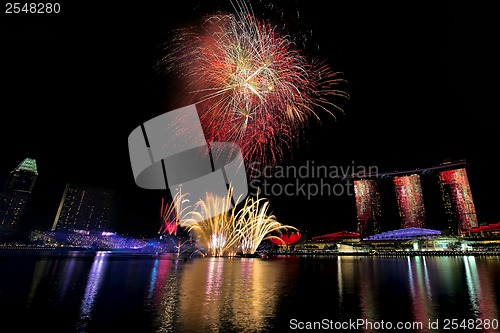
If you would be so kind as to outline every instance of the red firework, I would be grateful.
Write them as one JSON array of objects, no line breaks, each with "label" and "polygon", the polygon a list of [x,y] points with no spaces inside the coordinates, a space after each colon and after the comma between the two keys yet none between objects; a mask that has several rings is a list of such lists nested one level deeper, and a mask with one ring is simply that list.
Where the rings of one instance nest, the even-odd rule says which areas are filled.
[{"label": "red firework", "polygon": [[160,61],[165,70],[178,72],[183,79],[190,97],[189,103],[197,103],[203,128],[208,142],[234,142],[240,146],[246,163],[259,162],[261,166],[277,164],[283,157],[285,151],[290,149],[298,141],[300,132],[307,124],[310,118],[320,120],[319,111],[334,116],[333,110],[341,110],[330,98],[335,97],[348,97],[347,93],[338,88],[343,79],[324,62],[308,61],[287,37],[279,34],[271,24],[256,19],[245,6],[240,5],[238,14],[214,15],[206,17],[200,26],[178,30],[170,46],[168,55]]},{"label": "red firework", "polygon": [[176,234],[179,223],[179,217],[173,203],[172,204],[166,203],[162,197],[162,202],[160,210],[160,216],[162,220],[162,224],[157,234],[163,234],[168,233],[169,235]]}]

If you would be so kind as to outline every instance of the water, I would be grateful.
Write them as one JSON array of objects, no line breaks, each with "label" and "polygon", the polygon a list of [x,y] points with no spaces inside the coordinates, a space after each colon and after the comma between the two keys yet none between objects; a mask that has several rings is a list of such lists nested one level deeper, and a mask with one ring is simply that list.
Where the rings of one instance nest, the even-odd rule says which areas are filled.
[{"label": "water", "polygon": [[[265,259],[253,258],[194,258],[185,262],[169,256],[151,257],[100,252],[94,255],[74,253],[64,257],[38,256],[20,256],[0,257],[0,311],[1,327],[15,327],[3,332],[282,332],[309,325],[330,323],[328,327],[361,320],[377,325],[382,321],[392,324],[422,322],[421,330],[404,330],[423,332],[442,331],[447,321],[450,329],[454,318],[459,325],[465,319],[470,321],[471,328],[490,320],[499,320],[500,258],[496,256],[405,257],[331,256],[284,256]],[[350,332],[376,331],[360,326]],[[427,330],[430,321],[439,325],[437,330]],[[480,329],[469,332],[500,331]]]}]

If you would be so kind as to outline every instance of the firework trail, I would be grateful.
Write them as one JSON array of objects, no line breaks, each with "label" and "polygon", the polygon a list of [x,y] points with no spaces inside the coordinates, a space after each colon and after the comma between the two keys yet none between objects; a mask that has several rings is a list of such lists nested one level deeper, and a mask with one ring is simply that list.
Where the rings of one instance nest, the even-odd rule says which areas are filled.
[{"label": "firework trail", "polygon": [[[269,201],[264,198],[258,198],[248,197],[240,208],[231,206],[232,197],[231,190],[226,197],[219,197],[207,193],[206,200],[200,200],[191,212],[191,217],[183,220],[180,225],[190,232],[194,233],[200,245],[205,246],[208,256],[233,256],[240,252],[244,254],[253,254],[262,241],[272,238],[278,238],[282,231],[295,230],[297,228],[279,223],[274,215],[269,212]],[[213,211],[221,211],[221,209],[228,212],[211,217]]]},{"label": "firework trail", "polygon": [[169,203],[165,202],[164,198],[162,198],[162,202],[160,210],[160,216],[162,220],[162,224],[158,233],[159,235],[167,233],[170,235],[176,235],[178,226],[178,218],[176,210],[174,205]]},{"label": "firework trail", "polygon": [[271,239],[282,239],[278,236],[283,231],[297,230],[295,227],[284,225],[277,221],[275,216],[269,212],[269,201],[263,198],[255,197],[257,198],[247,197],[244,207],[240,211],[238,215],[238,231],[242,254],[254,254],[258,247],[264,240]]},{"label": "firework trail", "polygon": [[[207,193],[206,199],[198,201],[190,214],[191,218],[185,219],[181,225],[189,232],[195,234],[198,240],[201,245],[206,245],[207,254],[213,256],[232,255],[236,254],[238,243],[237,233],[235,232],[237,226],[236,221],[235,210],[232,204],[232,193],[228,193],[225,197],[218,196]],[[227,212],[222,214],[214,214],[214,212],[221,212],[219,211]]]},{"label": "firework trail", "polygon": [[307,59],[291,40],[290,36],[280,34],[275,26],[254,16],[251,8],[241,1],[232,4],[237,14],[215,14],[204,17],[201,25],[177,30],[166,48],[167,55],[160,60],[159,68],[167,73],[175,72],[186,86],[190,103],[197,103],[206,138],[210,142],[236,142],[242,150],[245,162],[260,162],[262,166],[277,164],[298,141],[301,132],[312,118],[320,121],[320,113],[335,117],[336,112],[343,110],[334,103],[337,97],[349,98],[348,94],[339,87],[345,81],[324,62]]},{"label": "firework trail", "polygon": [[179,226],[183,220],[187,218],[190,207],[185,204],[189,201],[185,198],[187,194],[182,194],[181,191],[178,191],[170,203],[166,202],[164,198],[162,198],[162,203],[160,209],[160,217],[162,220],[162,224],[157,234],[162,235],[168,233],[169,235],[176,234]]}]

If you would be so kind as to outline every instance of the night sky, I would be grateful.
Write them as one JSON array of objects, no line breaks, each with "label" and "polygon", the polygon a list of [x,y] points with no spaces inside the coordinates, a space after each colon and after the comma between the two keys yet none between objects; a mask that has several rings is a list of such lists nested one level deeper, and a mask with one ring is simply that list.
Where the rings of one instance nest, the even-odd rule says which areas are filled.
[{"label": "night sky", "polygon": [[[483,223],[499,222],[500,216],[498,206],[500,181],[495,171],[498,139],[496,121],[498,81],[493,73],[493,65],[499,58],[496,50],[498,25],[492,6],[475,3],[399,2],[395,4],[374,2],[290,0],[273,2],[274,6],[265,8],[261,2],[252,0],[256,15],[285,22],[292,33],[302,32],[307,37],[304,52],[326,60],[336,71],[343,72],[348,83],[344,87],[352,98],[337,102],[345,111],[335,119],[324,116],[322,124],[311,123],[286,165],[302,165],[306,159],[320,165],[375,165],[382,171],[402,170],[436,165],[445,159],[464,159],[469,163],[468,172],[479,221]],[[66,182],[96,186],[116,191],[116,230],[124,233],[152,233],[159,228],[158,211],[164,192],[144,190],[135,185],[129,161],[127,138],[131,131],[145,121],[171,109],[174,100],[172,83],[153,69],[171,29],[191,24],[204,13],[231,8],[229,1],[178,1],[175,8],[167,1],[148,4],[137,3],[108,5],[78,1],[61,2],[61,14],[6,14],[3,7],[0,19],[0,113],[0,185],[14,167],[26,157],[37,159],[39,175],[27,216],[30,226],[47,229],[52,225]],[[356,229],[354,197],[317,196],[310,200],[298,197],[270,197],[272,209],[279,220],[314,234]]]}]

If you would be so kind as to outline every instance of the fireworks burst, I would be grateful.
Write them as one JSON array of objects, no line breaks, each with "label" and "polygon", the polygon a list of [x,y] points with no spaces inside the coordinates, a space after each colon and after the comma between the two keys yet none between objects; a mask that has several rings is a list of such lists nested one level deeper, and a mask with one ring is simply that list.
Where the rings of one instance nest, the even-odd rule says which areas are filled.
[{"label": "fireworks burst", "polygon": [[170,203],[166,202],[164,198],[162,198],[162,203],[160,209],[160,217],[162,220],[162,224],[159,229],[158,234],[162,235],[166,233],[170,235],[176,235],[178,227],[183,220],[187,217],[189,210],[190,206],[185,205],[188,201],[185,194],[183,194],[179,191],[175,195]]},{"label": "fireworks burst", "polygon": [[[233,256],[240,252],[244,254],[254,254],[261,242],[267,239],[278,238],[282,231],[293,230],[297,228],[282,224],[277,221],[275,216],[269,212],[269,201],[264,198],[259,198],[247,197],[241,208],[232,207],[231,202],[232,195],[229,191],[228,196],[222,198],[208,194],[205,200],[198,201],[196,209],[191,214],[191,218],[185,219],[181,222],[181,226],[186,228],[189,232],[193,232],[201,245],[206,247],[208,255],[215,256]],[[228,212],[211,218],[213,211],[221,211],[221,209]]]},{"label": "fireworks burst", "polygon": [[169,235],[176,234],[178,226],[178,217],[174,205],[165,202],[164,198],[162,198],[162,202],[160,210],[160,216],[162,220],[162,224],[158,232],[160,234],[168,233]]},{"label": "fireworks burst", "polygon": [[254,254],[261,242],[267,239],[280,239],[280,237],[272,234],[275,233],[280,233],[284,231],[296,230],[296,228],[279,223],[274,215],[269,213],[269,201],[263,198],[256,198],[248,197],[243,208],[238,216],[238,231],[240,240],[241,248],[243,254]]},{"label": "fireworks burst", "polygon": [[289,151],[298,140],[301,130],[306,127],[310,117],[320,121],[320,112],[335,117],[336,111],[343,111],[333,102],[336,97],[348,98],[348,94],[338,87],[344,80],[324,62],[309,60],[297,49],[289,36],[280,34],[275,26],[254,16],[252,10],[243,1],[232,5],[238,14],[219,14],[205,17],[200,26],[178,30],[167,49],[167,54],[160,62],[161,68],[167,72],[176,71],[185,82],[191,103],[197,103],[206,138],[210,142],[233,142],[239,144],[246,162],[259,162],[263,165],[274,165],[282,159],[285,151]]},{"label": "fireworks burst", "polygon": [[[236,232],[236,223],[235,210],[232,208],[231,195],[221,197],[208,194],[206,199],[198,201],[195,208],[191,213],[191,218],[183,221],[182,226],[186,228],[188,232],[193,232],[198,239],[199,243],[206,246],[207,254],[213,256],[232,255],[236,254],[238,240]],[[217,215],[213,213],[221,211],[228,212]]]}]

